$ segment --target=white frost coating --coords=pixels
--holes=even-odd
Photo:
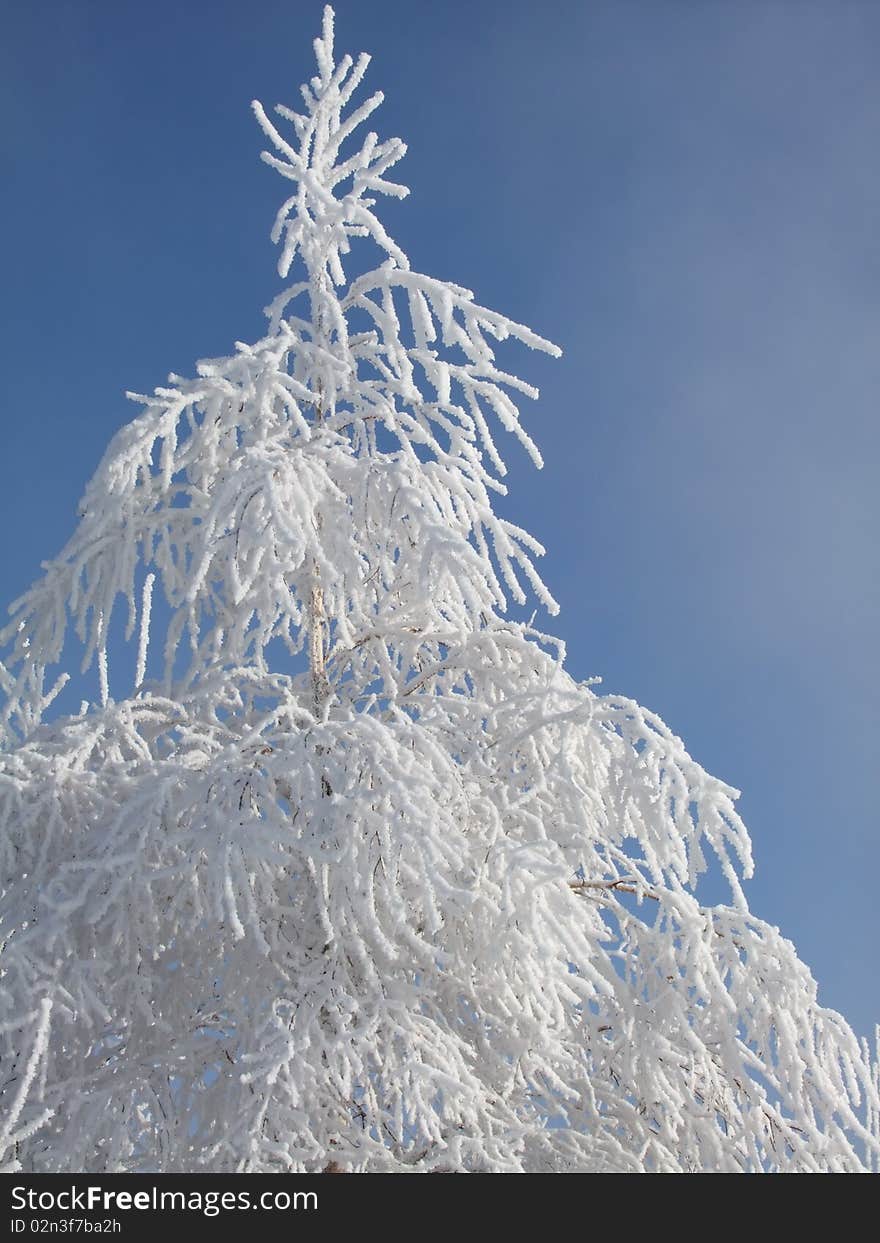
[[[146,576],[143,590],[141,610],[141,620],[139,634],[137,662],[135,680],[135,688],[140,689],[144,682],[149,639],[149,633],[152,597],[152,591],[155,580],[155,574],[151,573]]]
[[[109,700],[108,665],[107,653],[106,648],[102,646],[98,652],[99,686],[100,702],[102,707],[106,707]]]
[[[41,1065],[47,1056],[52,1002],[50,998],[42,998],[37,1015],[28,1015],[23,1025],[14,1022],[3,1024],[2,1035],[13,1033],[18,1036],[27,1031],[29,1023],[36,1022],[24,1065],[19,1069],[24,1050],[19,1049],[10,1068],[4,1067],[12,1077],[12,1082],[7,1085],[9,1089],[4,1115],[0,1120],[0,1173],[9,1173],[22,1168],[15,1154],[22,1143],[48,1122],[51,1117],[51,1110],[42,1109],[22,1123],[29,1095]]]
[[[357,129],[381,99],[354,100],[368,58],[334,60],[330,10],[302,110],[254,111],[274,151],[264,157],[291,185],[273,230],[288,287],[270,306],[268,335],[141,399],[145,410],[115,437],[87,490],[74,537],[20,602],[4,635],[0,852],[3,869],[0,1044],[6,1159],[29,1171],[284,1170],[586,1170],[865,1170],[878,1164],[876,1065],[841,1017],[817,1004],[815,983],[787,940],[750,914],[740,880],[751,873],[750,840],[734,808],[735,791],[705,773],[654,714],[570,678],[559,642],[504,615],[508,598],[553,604],[533,565],[541,547],[492,508],[504,469],[492,421],[538,456],[519,419],[517,401],[537,394],[495,361],[495,341],[559,352],[532,331],[476,304],[467,289],[416,273],[373,213],[378,195],[406,193],[386,176],[405,148]],[[98,672],[100,704],[46,723],[45,668],[65,657],[69,628]],[[133,698],[110,701],[105,656],[117,599],[125,600],[133,636],[138,575],[145,572]],[[713,858],[730,885],[730,905],[700,906],[696,885]],[[165,653],[157,681],[145,681],[149,638]],[[52,1026],[32,1014],[35,994],[52,999]],[[150,613],[154,580],[164,602]]]

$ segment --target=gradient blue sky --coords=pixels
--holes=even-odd
[[[547,459],[540,475],[514,451],[506,512],[548,545],[543,574],[564,608],[552,628],[568,641],[570,670],[656,709],[708,769],[744,790],[740,808],[753,833],[759,873],[748,889],[754,910],[786,931],[820,980],[820,996],[866,1033],[880,1016],[877,801],[880,719],[877,400],[880,393],[880,5],[842,0],[589,2],[338,0],[338,47],[375,54],[368,82],[387,94],[375,125],[411,143],[399,175],[414,192],[382,217],[419,269],[469,286],[482,301],[528,323],[565,347],[561,363],[523,352],[518,369],[543,389],[527,420]],[[296,103],[321,17],[317,1],[151,0],[5,0],[0,55],[1,337],[0,595],[10,602],[69,535],[78,498],[113,431],[136,412],[124,399],[262,332],[261,309],[279,288],[268,231],[285,186],[257,160],[262,144],[248,101]]]

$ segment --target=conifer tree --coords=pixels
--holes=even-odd
[[[531,330],[479,305],[467,289],[417,273],[375,214],[379,196],[407,194],[389,175],[406,147],[363,130],[382,95],[356,100],[369,57],[335,59],[329,8],[300,110],[253,108],[270,148],[263,158],[289,185],[272,233],[286,286],[269,308],[267,335],[140,399],[144,410],[114,438],[85,494],[73,538],[16,605],[4,634],[0,823],[2,966],[0,981],[0,1161],[22,1171],[852,1171],[877,1168],[879,1103],[876,1064],[840,1016],[818,1005],[815,982],[787,939],[749,912],[741,881],[751,873],[750,844],[730,787],[704,773],[657,715],[570,677],[560,642],[511,616],[510,605],[556,609],[533,564],[541,546],[493,508],[504,488],[499,429],[541,460],[520,420],[520,399],[538,394],[496,360],[501,341],[559,354]],[[52,713],[73,641],[96,688],[76,716]],[[724,873],[729,904],[701,906],[697,882],[710,864]],[[133,679],[112,635],[120,623],[132,652]]]

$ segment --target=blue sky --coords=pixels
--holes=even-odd
[[[548,545],[542,572],[563,607],[552,628],[568,642],[570,668],[658,711],[705,767],[740,788],[759,869],[748,891],[754,910],[789,934],[820,981],[820,996],[866,1033],[880,1016],[877,798],[880,722],[877,397],[880,392],[880,70],[880,7],[866,2],[576,2],[338,0],[338,48],[374,53],[369,83],[387,94],[375,125],[411,144],[399,174],[414,193],[382,216],[417,268],[471,287],[481,301],[526,322],[564,347],[561,362],[523,353],[518,369],[543,390],[527,421],[547,460],[540,475],[513,449],[507,513]],[[257,159],[262,143],[248,101],[295,103],[321,17],[318,2],[45,1],[5,6],[0,68],[2,331],[0,338],[0,530],[0,595],[11,602],[69,535],[78,499],[112,432],[135,413],[122,391],[144,391],[262,331],[261,309],[279,289],[268,231],[284,187]]]

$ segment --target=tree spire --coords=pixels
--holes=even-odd
[[[163,691],[175,695],[222,668],[270,668],[266,649],[277,638],[294,654],[308,647],[314,707],[328,700],[340,650],[359,649],[372,635],[396,648],[401,632],[450,637],[450,628],[478,629],[480,618],[526,600],[523,579],[552,613],[556,607],[532,564],[543,549],[526,532],[495,515],[490,494],[503,492],[504,465],[489,427],[493,417],[540,462],[538,451],[522,427],[514,396],[538,397],[534,388],[498,367],[490,341],[512,339],[556,356],[560,350],[531,330],[477,304],[469,290],[416,273],[375,216],[376,195],[404,196],[408,191],[385,176],[406,151],[403,143],[361,129],[383,98],[378,92],[358,106],[353,100],[370,58],[333,60],[332,13],[328,9],[316,48],[319,72],[302,90],[304,110],[275,109],[292,132],[285,137],[256,102],[253,111],[275,150],[262,158],[296,188],[279,209],[272,232],[283,277],[299,262],[301,275],[268,308],[269,334],[230,358],[201,362],[195,381],[174,376],[151,397],[131,396],[145,405],[144,414],[116,435],[82,502],[80,527],[42,580],[14,605],[15,619],[0,636],[14,645],[4,678],[8,693],[5,721],[18,738],[33,730],[52,698],[44,691],[44,669],[62,657],[69,614],[100,674],[103,704],[109,645],[114,610],[123,599],[128,611],[127,634],[164,653]],[[159,612],[148,618],[139,575],[145,571],[160,586],[170,610],[164,636],[156,636]],[[344,269],[353,242],[379,249],[377,265],[362,262],[350,281]],[[352,492],[352,469],[366,457],[370,463]],[[402,668],[384,693],[394,697],[406,671]],[[385,504],[389,524],[363,506]]]

